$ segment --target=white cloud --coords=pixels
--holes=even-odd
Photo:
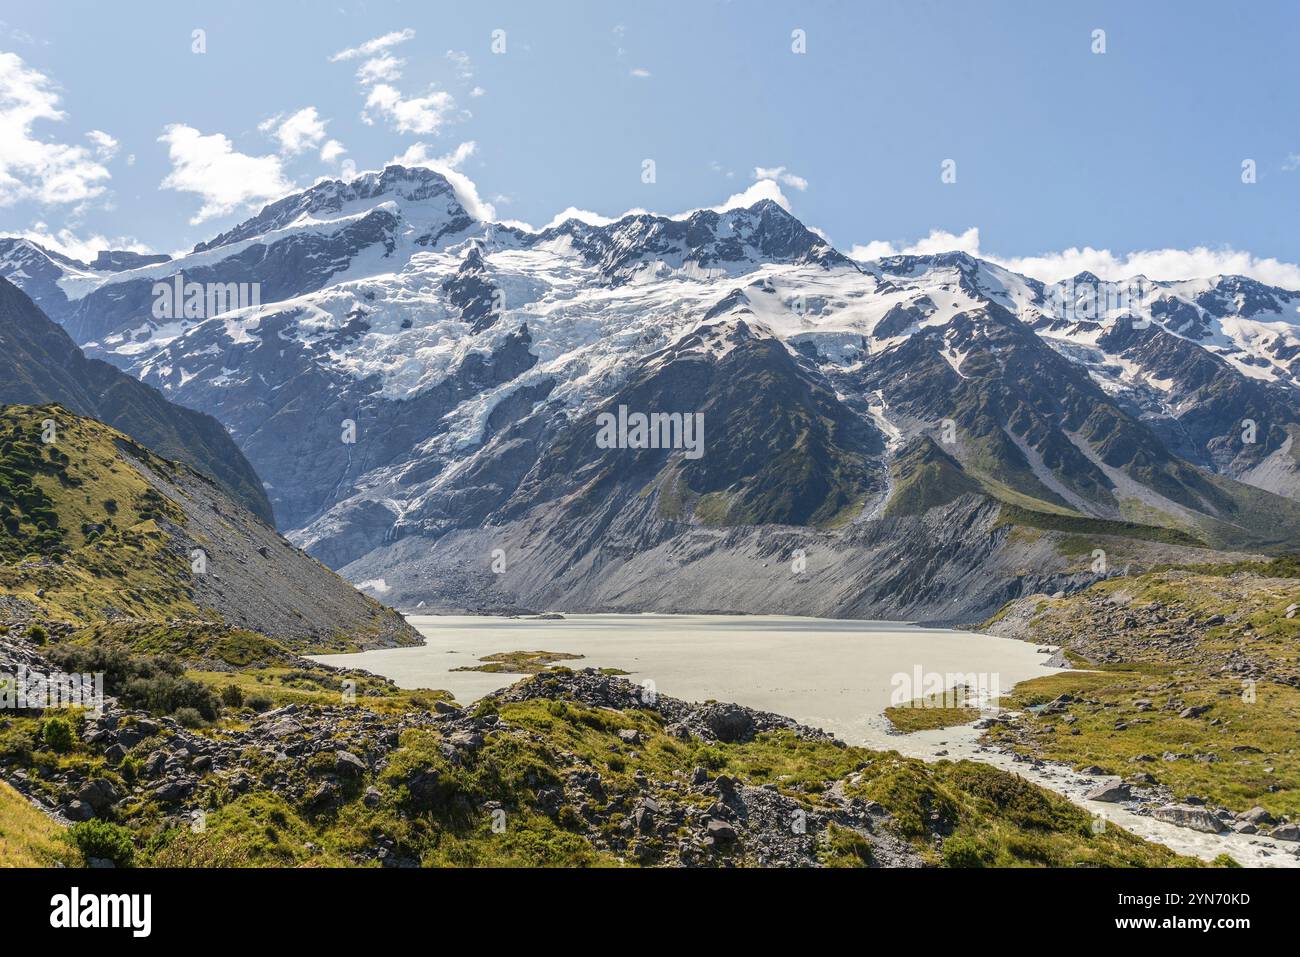
[[[272,117],[259,125],[259,130],[272,135],[277,139],[281,153],[287,155],[297,155],[310,149],[314,150],[320,147],[326,136],[325,123],[320,117],[315,107],[306,107],[282,119],[280,115]]]
[[[430,91],[427,96],[406,98],[395,88],[387,84],[378,84],[370,90],[362,116],[364,123],[373,124],[377,115],[386,117],[397,132],[424,135],[437,133],[456,105],[453,97],[445,91]]]
[[[168,144],[172,170],[161,184],[161,188],[196,193],[204,203],[189,223],[197,224],[245,207],[280,197],[293,190],[293,184],[284,177],[280,158],[274,155],[252,156],[236,152],[228,138],[220,133],[205,136],[198,130],[183,124],[170,124],[158,141]]]
[[[591,211],[571,206],[554,216],[544,227],[543,230],[552,228],[572,219],[577,220],[595,226],[603,226],[615,222],[615,218],[607,217]]]
[[[876,240],[866,244],[853,246],[849,251],[849,257],[856,260],[864,261],[899,255],[927,255],[952,251],[960,251],[978,256],[980,252],[980,240],[978,228],[972,227],[959,235],[941,230],[934,230],[926,237],[914,243],[900,245],[887,241]]]
[[[447,50],[445,56],[453,65],[459,78],[467,81],[473,78],[473,72],[471,58],[465,51]]]
[[[730,197],[721,205],[713,207],[714,211],[721,212],[736,208],[746,208],[766,199],[774,201],[785,210],[790,211],[790,203],[775,180],[771,179],[759,179],[745,190]]]
[[[789,172],[784,165],[770,168],[756,167],[753,173],[755,180],[773,180],[800,191],[805,191],[809,183],[806,179]]]
[[[366,87],[382,81],[387,81],[391,82],[400,79],[406,60],[387,55],[364,61],[357,71],[357,79]]]
[[[1076,248],[1030,256],[1000,256],[980,250],[980,229],[972,227],[959,234],[938,230],[912,244],[878,241],[853,246],[848,255],[855,260],[866,261],[894,255],[925,255],[959,250],[1045,282],[1056,282],[1088,270],[1104,280],[1119,281],[1141,275],[1153,280],[1171,281],[1226,275],[1240,275],[1288,289],[1300,289],[1300,265],[1225,247],[1214,249],[1203,246],[1186,249],[1166,248],[1117,254],[1108,249]]]
[[[1242,275],[1268,284],[1290,289],[1300,289],[1300,266],[1269,257],[1259,258],[1248,252],[1225,247],[1215,249],[1200,246],[1188,249],[1171,248],[1136,251],[1118,255],[1106,249],[1076,248],[1037,256],[1005,258],[987,257],[1015,271],[1049,282],[1067,278],[1087,270],[1106,280],[1116,281],[1140,275],[1155,280],[1172,280],[1209,277],[1220,275]]]
[[[400,165],[410,167],[425,167],[441,173],[452,187],[459,202],[469,215],[483,222],[496,221],[496,210],[494,206],[480,197],[476,184],[458,169],[478,149],[474,140],[460,143],[451,153],[436,157],[431,154],[429,146],[423,142],[414,143],[401,154],[391,159],[388,165]]]
[[[416,32],[412,29],[408,28],[391,32],[367,41],[356,47],[343,50],[329,58],[331,62],[337,62],[372,56],[414,38]]]
[[[642,68],[634,68],[630,70],[630,76],[637,78],[650,78],[651,74],[649,70]]]
[[[334,139],[330,139],[321,147],[320,158],[323,162],[330,163],[334,163],[338,161],[339,157],[347,151],[341,142]]]
[[[472,97],[481,97],[487,92],[482,86],[475,86],[470,91],[469,95]]]
[[[99,131],[89,134],[97,152],[93,154],[85,147],[38,139],[31,128],[38,120],[61,121],[67,117],[58,106],[60,98],[52,81],[39,71],[27,67],[21,58],[12,53],[0,53],[0,207],[24,200],[34,200],[44,203],[67,203],[82,202],[102,194],[111,173],[101,162],[109,157],[98,151],[110,140],[116,149],[116,141]],[[96,139],[95,133],[107,139]]]
[[[36,222],[29,231],[7,232],[3,235],[29,239],[48,249],[84,262],[92,261],[101,250],[124,250],[142,253],[153,252],[150,248],[131,237],[108,237],[97,234],[81,237],[68,227],[53,231],[43,222]]]
[[[92,130],[86,134],[94,146],[96,156],[103,161],[111,160],[118,153],[119,145],[117,140],[109,134],[100,130]]]

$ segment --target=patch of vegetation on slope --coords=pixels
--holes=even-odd
[[[885,515],[910,515],[921,514],[932,508],[944,505],[966,494],[981,494],[983,490],[980,484],[969,476],[958,462],[946,453],[930,438],[922,436],[912,441],[892,463],[892,493],[885,509]]]
[[[1000,519],[1004,523],[1063,532],[1076,535],[1118,536],[1179,545],[1200,546],[1206,544],[1183,530],[1096,518],[1080,515],[1068,515],[1034,511],[1010,504],[1003,504]]]
[[[73,851],[72,847],[61,839],[65,829],[48,816],[37,809],[5,782],[0,781],[0,867],[32,867],[73,866],[83,863],[81,857]]]

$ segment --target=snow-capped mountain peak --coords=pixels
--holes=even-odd
[[[378,172],[367,172],[350,181],[325,180],[302,192],[291,195],[266,206],[256,215],[207,242],[196,244],[194,252],[202,252],[288,227],[345,219],[386,204],[410,220],[421,222],[440,235],[462,232],[475,223],[457,199],[454,189],[442,173],[422,167],[409,168],[395,165]]]

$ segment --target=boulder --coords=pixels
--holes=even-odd
[[[353,753],[340,749],[336,754],[335,765],[335,771],[340,777],[351,778],[359,778],[366,773],[367,767],[363,761]]]
[[[159,801],[167,803],[178,801],[186,797],[193,789],[193,783],[182,779],[178,779],[165,782],[153,791],[153,796]]]
[[[431,807],[437,802],[441,794],[439,773],[433,769],[425,769],[411,773],[406,782],[408,791],[412,799],[419,807]]]
[[[88,780],[76,793],[76,799],[89,805],[97,814],[101,814],[122,798],[117,788],[110,782],[101,778]]]
[[[1099,784],[1084,795],[1085,800],[1115,803],[1129,800],[1132,796],[1128,785],[1124,783],[1118,776],[1104,778]]]
[[[73,799],[64,810],[64,816],[75,822],[83,822],[91,819],[95,817],[95,809],[83,800]]]
[[[699,711],[696,717],[713,735],[718,740],[725,743],[743,742],[752,739],[755,730],[753,718],[748,710],[738,705],[729,703],[720,703],[707,706]]]
[[[1271,825],[1275,823],[1274,817],[1264,808],[1257,806],[1235,816],[1237,819],[1244,822],[1258,826],[1267,825]]]
[[[1289,823],[1280,825],[1274,827],[1268,832],[1268,836],[1274,839],[1291,842],[1296,842],[1300,841],[1300,825]]]
[[[716,819],[712,819],[707,822],[705,830],[706,834],[705,843],[716,845],[729,845],[737,840],[737,833],[732,825],[724,821]]]
[[[454,748],[472,751],[479,749],[484,744],[484,738],[482,734],[474,731],[457,731],[448,737],[448,741]]]
[[[637,831],[643,834],[653,834],[656,822],[656,817],[660,809],[658,804],[654,800],[646,799],[639,804],[633,812],[632,819]]]
[[[1207,833],[1217,834],[1225,829],[1216,816],[1203,807],[1184,805],[1168,805],[1155,809],[1152,813],[1153,818],[1166,823]]]

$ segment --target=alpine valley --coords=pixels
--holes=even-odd
[[[175,258],[108,251],[81,263],[24,239],[0,239],[0,275],[27,295],[0,295],[4,321],[30,329],[47,314],[75,342],[106,381],[114,367],[181,407],[217,418],[243,453],[220,454],[220,429],[193,455],[138,435],[149,446],[207,472],[301,548],[384,602],[406,609],[719,612],[976,622],[1023,595],[1075,591],[1126,569],[1258,558],[1300,539],[1300,294],[1234,275],[1170,282],[1135,279],[1145,294],[1121,306],[1095,304],[1096,276],[1050,285],[961,253],[852,261],[774,201],[672,217],[638,213],[601,226],[574,219],[540,230],[473,219],[440,172],[393,165],[348,181],[322,181]],[[597,442],[599,415],[619,410],[703,416],[702,455],[671,447],[608,448]],[[157,318],[154,285],[258,289],[258,298],[221,311]],[[40,394],[6,401],[59,402],[135,434],[84,398]]]

